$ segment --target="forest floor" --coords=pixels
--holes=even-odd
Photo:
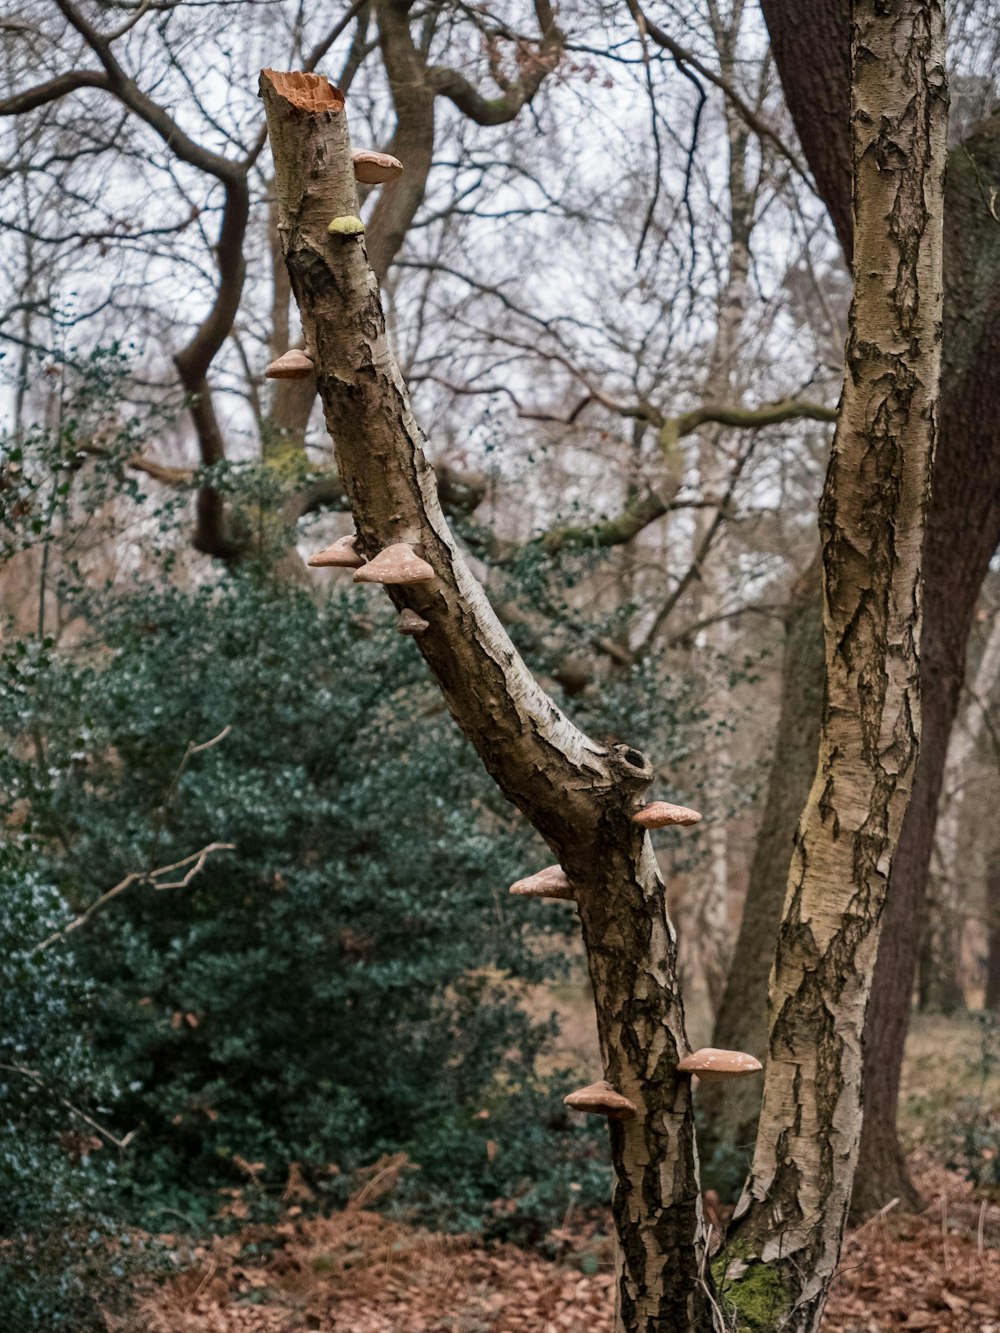
[[[557,1261],[507,1245],[485,1248],[473,1238],[438,1235],[370,1210],[373,1198],[363,1192],[352,1206],[332,1217],[308,1218],[294,1202],[277,1227],[254,1227],[193,1247],[177,1239],[178,1273],[142,1299],[137,1327],[144,1333],[509,1333],[551,1333],[610,1326],[612,1299],[611,1243],[601,1225],[568,1222],[549,1239],[561,1256]],[[916,1181],[926,1205],[919,1215],[904,1215],[892,1207],[848,1236],[823,1325],[823,1333],[884,1333],[897,1329],[1000,1333],[1000,1188],[978,1193],[964,1173],[973,1165],[988,1177],[1000,1147],[1000,1064],[992,1062],[989,1034],[968,1019],[917,1019],[907,1051],[900,1117]]]

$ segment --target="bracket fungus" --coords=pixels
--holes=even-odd
[[[307,353],[300,349],[291,349],[268,365],[264,373],[266,378],[273,379],[303,379],[312,375],[315,369],[313,360]]]
[[[763,1067],[760,1061],[751,1055],[742,1052],[713,1048],[702,1048],[685,1057],[677,1066],[677,1072],[685,1074],[696,1074],[702,1082],[720,1082],[731,1079],[746,1077],[760,1072]]]
[[[327,226],[327,232],[332,235],[336,235],[346,238],[361,236],[365,234],[365,224],[360,218],[354,215],[341,215],[333,218]]]
[[[404,608],[400,613],[397,624],[397,631],[400,635],[409,636],[417,636],[425,632],[429,627],[429,622],[421,617],[418,613],[409,608]]]
[[[632,816],[632,822],[645,829],[657,829],[672,826],[690,826],[701,821],[703,815],[692,809],[660,801],[646,805]]]
[[[635,1117],[638,1109],[631,1101],[616,1091],[608,1082],[602,1080],[569,1094],[564,1099],[564,1104],[571,1109],[585,1113],[603,1115],[609,1118],[621,1120]]]
[[[545,868],[533,875],[515,882],[509,889],[509,893],[517,896],[542,897],[569,900],[576,899],[573,887],[562,867],[558,865]]]
[[[362,557],[354,549],[357,539],[356,534],[351,534],[340,538],[326,548],[315,554],[308,559],[308,565],[312,567],[335,567],[356,569],[362,566],[364,562]]]
[[[359,183],[372,185],[384,183],[400,176],[403,171],[403,165],[399,160],[390,154],[369,150],[362,150],[354,153],[352,158],[355,178]]]
[[[419,556],[408,543],[396,543],[385,548],[370,561],[355,572],[353,581],[376,583],[387,585],[410,585],[431,582],[436,576],[433,567]]]

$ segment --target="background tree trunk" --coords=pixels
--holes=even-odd
[[[817,664],[817,644],[822,644],[819,553],[794,588],[785,619],[785,642],[778,732],[760,830],[755,845],[743,917],[721,1006],[714,1026],[712,1042],[717,1047],[747,1051],[763,1061],[767,1045],[767,985],[783,908],[794,834],[815,774],[823,687],[822,661]],[[704,1184],[735,1200],[750,1166],[762,1091],[758,1080],[746,1079],[731,1083],[704,1084],[698,1091],[699,1146]]]
[[[1000,842],[998,842],[988,863],[986,883],[987,949],[984,1007],[988,1010],[1000,1010]]]
[[[947,1013],[966,1007],[961,972],[963,925],[968,904],[963,890],[962,823],[968,766],[977,749],[984,723],[982,701],[989,699],[1000,671],[1000,615],[995,616],[978,662],[960,722],[952,730],[944,772],[941,806],[938,816],[926,928],[924,932],[920,972],[920,1008]]]

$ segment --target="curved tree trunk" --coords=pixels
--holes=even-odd
[[[947,112],[943,10],[939,0],[854,0],[852,33],[852,158],[854,170],[854,292],[849,323],[844,389],[820,511],[826,672],[816,777],[798,830],[770,984],[768,1062],[753,1164],[719,1268],[723,1291],[750,1328],[809,1333],[818,1328],[825,1296],[837,1268],[860,1138],[863,1027],[889,873],[913,779],[919,732],[920,581],[924,526],[937,424],[942,302],[942,200]]]
[[[593,985],[605,1078],[636,1107],[634,1116],[611,1122],[611,1151],[615,1172],[614,1213],[619,1244],[616,1327],[621,1333],[702,1333],[712,1328],[711,1308],[702,1273],[705,1258],[689,1082],[675,1068],[687,1047],[676,979],[676,945],[651,844],[631,818],[653,773],[643,757],[624,745],[607,749],[580,733],[545,694],[521,660],[450,535],[402,378],[387,344],[378,287],[360,237],[328,235],[328,220],[358,212],[343,103],[323,80],[312,85],[327,98],[326,110],[296,99],[296,77],[263,71],[261,82],[275,164],[283,248],[309,343],[315,348],[319,392],[358,530],[359,549],[370,558],[390,543],[407,542],[433,567],[433,581],[387,589],[397,607],[415,609],[429,624],[416,643],[438,681],[449,709],[499,786],[550,843],[574,886]]]

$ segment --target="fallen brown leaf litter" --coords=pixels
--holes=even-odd
[[[561,1333],[582,1328],[610,1328],[613,1301],[610,1245],[570,1226],[554,1234],[568,1257],[559,1263],[505,1244],[487,1249],[470,1238],[429,1233],[377,1214],[358,1202],[330,1218],[305,1218],[296,1206],[277,1228],[252,1227],[191,1253],[189,1265],[142,1301],[138,1317],[143,1333],[471,1333]],[[1000,1333],[1000,1206],[976,1196],[968,1182],[925,1159],[917,1163],[917,1180],[928,1206],[919,1216],[904,1216],[891,1209],[848,1236],[823,1325],[823,1333],[880,1333],[891,1330],[933,1330],[942,1333]],[[248,1263],[244,1247],[264,1243],[272,1247],[270,1256]],[[580,1271],[583,1257],[600,1271]]]

